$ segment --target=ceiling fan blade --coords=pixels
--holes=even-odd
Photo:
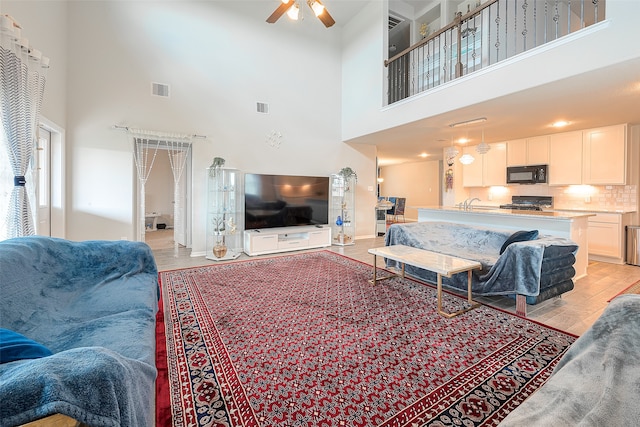
[[[324,11],[318,16],[318,17],[327,28],[331,27],[335,24],[335,20],[333,19],[325,7]]]
[[[266,22],[270,23],[274,23],[292,6],[292,2],[287,2],[289,3],[281,3],[271,15],[267,18]]]

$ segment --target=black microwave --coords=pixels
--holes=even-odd
[[[534,165],[532,166],[519,166],[507,167],[507,173],[506,182],[509,184],[527,184],[548,183],[548,165]]]

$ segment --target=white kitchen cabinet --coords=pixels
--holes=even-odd
[[[629,221],[630,214],[608,213],[596,213],[596,215],[589,217],[588,224],[588,250],[590,259],[594,260],[624,264],[624,230]]]
[[[528,165],[527,156],[527,139],[520,139],[518,140],[507,141],[507,166],[524,166]]]
[[[608,185],[624,185],[626,181],[627,170],[626,166],[626,125],[611,126],[587,130],[583,132],[583,177],[582,182],[585,184]]]
[[[491,148],[483,157],[483,186],[501,186],[506,185],[506,157],[507,145],[503,141],[502,143],[497,143],[489,144]]]
[[[527,139],[516,139],[512,141],[507,141],[507,166],[527,166]]]
[[[507,166],[517,166],[540,165],[544,165],[549,163],[549,136],[542,136],[533,138],[515,140],[507,142]]]
[[[463,187],[497,186],[506,185],[506,170],[507,144],[503,142],[499,143],[488,144],[491,148],[486,154],[482,155],[477,152],[475,146],[463,148],[463,154],[470,154],[475,158],[474,162],[468,165],[463,165]]]
[[[463,187],[479,187],[483,186],[483,165],[482,156],[477,153],[475,146],[467,146],[462,149],[462,155],[470,154],[474,159],[472,163],[463,165],[462,169],[463,181]]]
[[[569,132],[549,135],[549,162],[548,179],[549,185],[570,185],[582,183],[582,131]]]
[[[544,165],[549,163],[549,136],[541,136],[527,139],[527,159],[528,165]]]

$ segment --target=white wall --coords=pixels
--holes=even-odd
[[[66,127],[67,75],[67,3],[60,1],[29,1],[3,0],[0,6],[0,13],[12,15],[22,27],[22,36],[28,38],[32,46],[42,52],[46,56],[50,58],[50,67],[48,71],[42,108],[42,115],[52,122],[61,127]]]
[[[384,180],[380,185],[381,196],[388,197],[406,197],[405,219],[417,221],[418,217],[418,213],[415,207],[422,206],[436,206],[440,205],[440,166],[438,161],[425,161],[423,162],[414,162],[380,167],[381,171],[380,175]]]
[[[592,29],[540,47],[486,69],[458,79],[415,97],[385,107],[380,92],[386,78],[386,71],[383,67],[384,56],[380,49],[381,35],[370,28],[376,27],[383,1],[374,2],[366,7],[370,16],[367,23],[363,23],[360,29],[367,37],[356,37],[345,46],[345,51],[359,52],[358,59],[345,64],[343,94],[342,138],[346,141],[382,130],[390,128],[531,88],[547,83],[619,63],[640,56],[640,44],[629,42],[639,37],[637,18],[640,14],[640,2],[636,0],[606,0],[607,18],[606,23],[595,25]],[[540,63],[558,65],[554,67],[539,68]],[[489,88],[492,90],[481,90],[477,88]]]
[[[377,124],[367,122],[371,120],[377,120],[380,116],[380,110],[386,97],[385,80],[385,71],[382,66],[387,48],[388,0],[373,1],[364,5],[362,11],[345,27],[343,39],[342,70],[342,137],[346,140],[367,132],[363,132],[360,128],[369,129],[377,128]]]
[[[293,25],[285,19],[272,26],[263,21],[270,11],[265,2],[205,2],[73,1],[67,3],[68,53],[67,120],[68,238],[76,240],[134,238],[135,174],[132,158],[132,144],[125,133],[111,128],[116,124],[161,131],[192,133],[208,136],[206,140],[195,139],[193,153],[193,252],[204,252],[206,168],[215,156],[226,158],[228,166],[248,172],[293,174],[328,175],[348,165],[358,172],[358,207],[373,209],[375,178],[375,147],[352,147],[341,142],[341,29],[337,26],[328,30],[311,18]],[[373,235],[375,218],[358,214],[357,236]],[[169,84],[172,92],[169,99],[150,96],[151,81]],[[53,2],[26,2],[21,6],[27,16],[39,14],[39,3],[61,3]],[[283,135],[280,148],[273,148],[265,141],[273,130]],[[270,114],[256,113],[256,101],[269,103]]]
[[[162,215],[158,218],[158,223],[164,223],[168,225],[173,225],[174,199],[174,183],[173,174],[168,155],[166,150],[159,150],[145,186],[145,212],[155,212]]]

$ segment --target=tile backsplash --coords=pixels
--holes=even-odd
[[[560,187],[537,184],[535,185],[526,185],[484,188],[471,188],[468,196],[481,198],[483,205],[497,205],[511,202],[511,197],[515,195],[522,196],[552,196],[554,200],[554,209],[616,210],[638,211],[638,189],[636,185],[617,185],[595,186],[580,185],[574,186],[560,186]]]
[[[609,210],[637,210],[638,206],[638,194],[636,185],[608,185],[604,186],[579,186],[563,187],[564,190],[554,197],[554,208],[566,208],[598,209]]]

